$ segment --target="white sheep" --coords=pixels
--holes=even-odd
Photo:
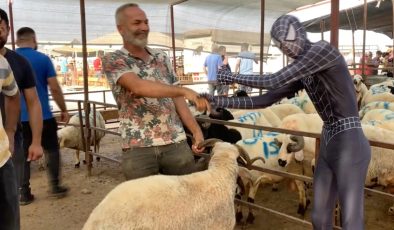
[[[273,132],[269,132],[255,138],[245,139],[238,141],[237,144],[243,148],[250,158],[255,159],[261,157],[265,159],[265,163],[261,161],[254,161],[253,166],[264,167],[283,171],[287,170],[278,166],[278,157],[277,157],[279,149],[275,141],[275,137],[280,134]],[[261,184],[271,184],[273,185],[283,181],[283,177],[271,174],[266,173],[256,170],[249,170],[240,166],[239,175],[248,194],[244,194],[247,198],[248,201],[253,203],[257,190]],[[255,217],[252,209],[249,209],[249,212],[245,222],[249,223],[253,223]],[[236,213],[237,222],[241,221],[243,217],[241,208],[239,206]],[[238,194],[239,198],[242,195]]]
[[[272,125],[261,112],[248,112],[234,120],[229,120],[230,122],[234,122],[246,124],[259,125],[268,126],[272,126]],[[260,130],[245,128],[237,127],[233,126],[229,126],[227,127],[232,128],[240,132],[242,139],[252,138],[257,137],[259,137],[263,135],[264,131]]]
[[[394,120],[394,112],[390,110],[384,109],[373,109],[369,111],[363,116],[362,122],[375,121],[390,121]]]
[[[360,109],[361,106],[365,96],[367,94],[368,90],[367,86],[364,83],[364,81],[361,75],[356,74],[356,75],[353,76],[353,81],[356,92],[356,95],[358,107]]]
[[[394,111],[394,103],[390,102],[380,101],[376,101],[374,102],[368,103],[368,104],[361,108],[361,109],[359,112],[360,119],[362,119],[366,113],[370,111],[370,110],[377,109],[384,109]]]
[[[282,167],[286,167],[288,171],[297,174],[309,176],[312,177],[312,164],[315,154],[315,138],[301,137],[288,134],[281,134],[277,137],[277,141],[280,148],[278,155],[278,164]],[[320,133],[322,128],[323,123],[318,114],[296,114],[286,117],[282,122],[280,128],[298,131],[301,131],[315,133]],[[303,215],[305,212],[310,202],[307,196],[305,183],[302,181],[294,180],[295,185],[296,185],[299,197],[299,202],[298,213]]]
[[[73,126],[71,125],[76,125],[80,126],[79,114],[76,114],[71,117],[67,126],[57,131],[59,143],[60,148],[66,147],[76,149],[75,158],[75,167],[78,168],[80,164],[79,155],[79,150],[84,150],[83,145],[80,127]],[[105,132],[99,131],[92,131],[90,142],[92,146],[95,140],[97,147],[97,152],[99,152],[100,143],[101,139],[105,136]],[[105,122],[100,112],[96,112],[96,127],[105,129]],[[94,125],[94,118],[93,113],[90,113],[89,118],[90,126],[93,127]],[[82,113],[82,121],[85,125],[85,115],[86,114]],[[96,132],[96,137],[94,140],[94,132]]]
[[[361,107],[362,107],[369,103],[376,101],[383,101],[390,102],[394,102],[394,96],[391,92],[391,90],[388,86],[392,87],[392,82],[387,82],[389,83],[384,82],[386,83],[383,83],[371,86],[370,88],[364,97],[363,102],[362,100]]]
[[[295,105],[291,104],[276,104],[278,105],[273,105],[269,107],[272,111],[273,112],[278,116],[281,121],[286,117],[293,114],[301,113],[305,113],[301,108]]]
[[[365,182],[365,186],[383,185],[381,186],[389,187],[394,186],[394,150],[375,147],[371,147],[372,154]],[[394,131],[389,130],[366,124],[362,124],[362,128],[365,135],[369,140],[376,141],[384,141],[394,145]],[[283,148],[287,146],[283,143],[278,157],[287,164],[280,164],[286,167],[295,159],[295,153]],[[318,133],[321,132],[322,125],[320,117],[310,118],[300,119],[308,122],[305,125],[310,125],[310,132]],[[309,138],[303,138],[305,139],[303,151],[304,155],[307,153],[314,155],[315,142],[306,140]],[[305,127],[307,126],[293,125],[297,122],[289,122],[293,128],[300,128],[294,130],[305,131],[309,131],[299,127]],[[286,143],[283,138],[287,135],[281,135],[277,137],[280,142]],[[298,114],[298,116],[307,116],[304,114]],[[287,143],[291,143],[290,139]],[[320,130],[317,128],[320,127]]]
[[[312,102],[307,94],[304,94],[304,95],[284,100],[280,103],[285,104],[293,104],[297,106],[303,110],[304,112],[308,114],[313,113],[317,113],[317,112]]]
[[[217,142],[213,148],[208,170],[181,176],[154,175],[149,177],[124,182],[113,189],[92,212],[82,230],[115,229],[119,230],[126,229],[146,229],[181,230],[186,229],[190,230],[213,229],[233,229],[235,224],[235,217],[234,200],[238,170],[237,159],[240,153],[237,147],[225,142]]]

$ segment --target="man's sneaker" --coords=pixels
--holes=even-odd
[[[60,186],[56,186],[51,189],[53,190],[51,190],[49,195],[50,197],[61,198],[65,197],[67,194],[69,189],[66,187]]]
[[[33,202],[34,200],[35,199],[33,194],[29,193],[25,194],[21,194],[20,199],[20,205],[25,206],[23,205],[27,205]]]

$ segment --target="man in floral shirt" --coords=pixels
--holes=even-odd
[[[120,6],[116,12],[116,22],[118,30],[122,37],[124,46],[122,49],[106,55],[103,59],[103,68],[111,88],[119,109],[120,129],[122,140],[123,157],[122,162],[122,169],[127,179],[139,178],[160,173],[164,174],[175,175],[190,173],[194,170],[194,159],[191,151],[186,142],[186,137],[183,127],[182,122],[190,129],[196,142],[192,147],[193,151],[198,153],[203,150],[197,148],[198,144],[203,141],[203,135],[198,125],[187,106],[185,98],[194,102],[199,110],[206,109],[206,102],[195,92],[185,87],[172,86],[177,82],[169,59],[164,52],[148,48],[147,43],[149,28],[148,20],[143,10],[136,4],[131,3]]]

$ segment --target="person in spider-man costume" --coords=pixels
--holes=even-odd
[[[305,29],[295,16],[285,15],[277,19],[271,28],[271,35],[274,42],[284,54],[293,59],[292,63],[275,73],[261,75],[246,75],[234,74],[223,69],[218,72],[217,78],[220,83],[229,84],[237,83],[257,88],[264,88],[271,91],[263,95],[255,97],[238,97],[232,98],[218,97],[202,94],[213,106],[222,107],[250,109],[266,107],[300,90],[305,89],[324,123],[321,138],[320,151],[314,176],[314,195],[312,215],[312,221],[314,229],[332,229],[335,203],[338,197],[342,212],[341,217],[343,229],[353,229],[357,230],[364,229],[364,183],[371,156],[369,143],[364,135],[359,118],[355,90],[345,60],[338,50],[325,41],[311,43],[307,38]]]

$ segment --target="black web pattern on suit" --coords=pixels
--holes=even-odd
[[[262,75],[250,75],[234,74],[225,70],[219,70],[217,77],[218,81],[224,84],[229,84],[236,83],[257,88],[261,88],[274,89],[290,82],[295,81],[314,74],[333,65],[336,60],[342,56],[337,50],[332,48],[326,41],[320,41],[313,44],[307,43],[306,48],[306,53],[294,60],[294,62],[275,73]]]

